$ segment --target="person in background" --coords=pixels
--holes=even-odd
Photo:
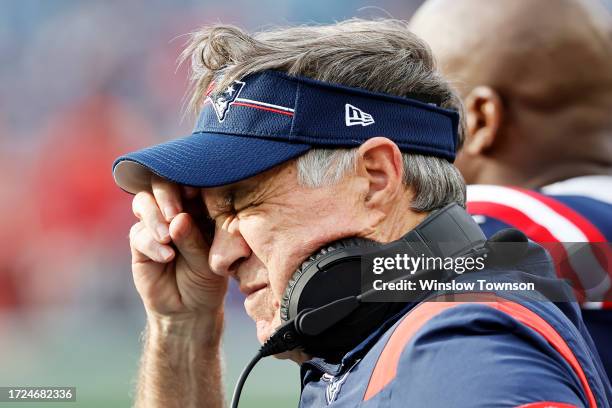
[[[532,240],[540,242],[611,242],[612,237],[612,20],[609,11],[597,1],[557,0],[523,0],[496,2],[484,0],[433,0],[425,3],[410,20],[410,28],[429,43],[445,75],[455,82],[465,103],[468,135],[456,163],[467,183],[467,207],[488,236],[505,227],[518,227]],[[612,377],[612,303],[609,255],[608,262],[596,260],[595,267],[563,272],[561,276],[571,279],[585,300],[582,305],[584,320],[597,346],[609,377]]]

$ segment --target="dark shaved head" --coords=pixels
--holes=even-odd
[[[612,162],[612,24],[609,11],[597,1],[561,0],[431,0],[418,10],[410,24],[411,29],[430,44],[443,72],[454,82],[466,103],[470,136],[458,163],[468,182],[485,182],[499,184],[519,184],[531,187],[582,174],[609,173]]]

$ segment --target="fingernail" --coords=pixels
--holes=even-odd
[[[173,254],[172,250],[166,247],[161,247],[159,251],[160,254],[163,259],[169,259],[172,255]]]
[[[179,213],[177,209],[175,207],[171,206],[167,206],[166,208],[165,206],[164,212],[168,221],[170,221]]]
[[[167,225],[159,225],[156,230],[158,235],[159,239],[164,240],[168,238],[169,236],[169,230]]]

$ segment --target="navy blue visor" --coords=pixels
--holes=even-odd
[[[199,187],[214,187],[233,183],[248,178],[301,155],[313,148],[336,148],[357,147],[369,138],[383,136],[393,140],[402,151],[444,158],[453,163],[457,151],[458,113],[410,98],[399,97],[288,75],[275,71],[263,71],[236,81],[223,92],[210,95],[206,98],[192,134],[186,137],[163,143],[121,156],[113,163],[113,172],[116,183],[130,194],[149,189],[151,173],[183,185]]]

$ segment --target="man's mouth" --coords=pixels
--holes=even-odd
[[[241,291],[245,294],[244,306],[245,310],[250,317],[255,321],[263,319],[262,311],[262,307],[264,307],[266,303],[267,295],[266,290],[269,286],[266,284],[259,284],[243,288],[245,289]]]
[[[258,283],[260,284],[242,285],[238,288],[247,298],[253,294],[267,287],[267,283]]]

